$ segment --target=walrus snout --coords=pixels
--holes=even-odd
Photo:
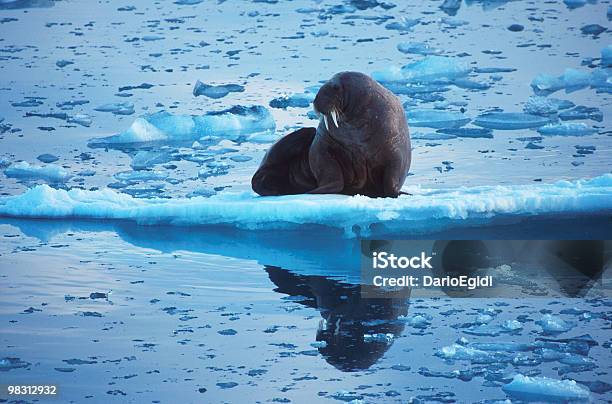
[[[313,102],[313,107],[316,112],[322,115],[326,129],[330,129],[330,123],[334,123],[335,127],[339,127],[339,120],[341,109],[340,110],[341,101],[339,93],[340,87],[336,82],[328,82],[320,88]]]

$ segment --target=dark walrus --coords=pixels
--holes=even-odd
[[[388,90],[366,75],[355,72],[343,72],[337,74],[320,88],[313,102],[315,111],[323,116],[317,128],[304,128],[284,136],[270,148],[252,179],[253,190],[262,196],[310,193],[334,193],[352,195],[360,194],[372,197],[397,197],[407,175],[411,161],[411,151],[408,127],[404,111],[398,98]]]

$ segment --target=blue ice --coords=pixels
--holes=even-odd
[[[560,380],[543,377],[531,377],[517,374],[511,382],[502,387],[503,391],[513,398],[530,402],[536,401],[543,402],[590,402],[590,392],[585,388],[579,385],[574,380]]]
[[[130,115],[134,113],[134,105],[129,102],[125,102],[121,103],[113,103],[103,104],[93,109],[101,112],[111,112],[117,115]]]
[[[200,139],[206,136],[224,138],[235,139],[242,135],[253,134],[259,132],[273,132],[275,128],[275,122],[271,114],[265,107],[259,106],[244,107],[238,106],[225,110],[201,115],[174,115],[163,111],[137,118],[127,130],[117,135],[93,140],[92,144],[121,144],[168,141],[191,141]]]
[[[20,195],[0,198],[0,215],[20,217],[119,219],[148,224],[201,225],[221,225],[254,230],[268,228],[300,229],[305,225],[319,225],[343,230],[348,237],[360,233],[428,232],[463,226],[485,225],[500,217],[530,217],[555,214],[575,214],[612,210],[612,173],[590,179],[509,186],[484,186],[443,189],[428,189],[415,185],[405,186],[403,190],[412,194],[394,199],[336,195],[301,195],[277,197],[258,197],[251,192],[218,194],[209,198],[140,199],[108,189],[90,191],[78,189],[64,190],[42,185],[32,188]]]
[[[396,81],[410,83],[450,82],[454,79],[467,76],[472,70],[467,63],[453,58],[441,56],[428,56],[423,59],[406,65],[402,67],[392,66],[380,71],[376,71],[372,73],[372,77],[376,80],[381,82]]]
[[[195,97],[202,95],[213,99],[217,99],[222,98],[226,96],[232,92],[244,92],[244,87],[240,85],[236,84],[218,85],[216,86],[202,83],[199,79],[194,86],[193,93]]]
[[[402,42],[397,45],[397,49],[401,52],[407,54],[418,54],[426,56],[429,55],[439,55],[443,53],[443,50],[433,47],[425,43],[419,42]]]
[[[439,110],[416,109],[406,111],[406,114],[410,127],[426,127],[439,129],[442,128],[458,128],[465,125],[470,122],[471,119],[463,114],[458,112],[445,111]]]
[[[538,132],[543,135],[548,136],[584,136],[593,134],[597,132],[597,130],[588,126],[585,123],[579,122],[578,123],[572,122],[565,123],[549,124],[538,128]]]
[[[309,107],[314,100],[316,92],[305,92],[303,93],[299,93],[288,96],[282,96],[274,99],[270,101],[269,106],[273,108],[285,109],[289,107],[305,108]]]
[[[575,327],[576,323],[570,321],[566,321],[556,316],[550,314],[546,314],[540,319],[535,323],[542,328],[542,332],[547,335],[554,335],[569,331],[570,330]]]
[[[530,114],[547,116],[556,114],[560,110],[566,110],[564,109],[572,108],[575,104],[571,101],[552,98],[541,96],[531,96],[527,101],[524,106],[524,112]]]
[[[508,130],[514,130],[541,127],[551,121],[547,118],[531,114],[521,113],[492,112],[494,113],[486,113],[479,116],[475,119],[473,123],[478,126],[491,129]]]
[[[32,165],[25,161],[21,161],[10,166],[4,170],[5,176],[22,179],[36,180],[38,179],[47,181],[53,183],[64,182],[68,180],[71,176],[69,172],[60,166],[53,164],[49,164],[41,166]]]

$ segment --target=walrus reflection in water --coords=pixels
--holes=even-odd
[[[359,286],[346,284],[321,276],[312,276],[298,275],[276,266],[264,266],[270,280],[276,285],[275,292],[301,297],[300,304],[317,309],[322,317],[316,336],[316,341],[324,341],[326,345],[318,349],[327,362],[342,371],[348,372],[368,369],[380,359],[393,343],[381,341],[364,341],[364,334],[391,334],[395,337],[400,336],[404,329],[404,322],[398,319],[408,313],[408,300],[398,298],[372,299],[362,298]]]
[[[411,149],[407,121],[400,101],[395,95],[368,76],[358,72],[343,72],[337,74],[320,88],[313,103],[314,109],[322,117],[317,128],[302,128],[283,137],[270,148],[252,179],[252,190],[263,196],[310,193],[315,194],[327,194],[332,193],[352,195],[360,194],[372,197],[397,197],[408,173],[411,161]]]

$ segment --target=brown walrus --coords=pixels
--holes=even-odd
[[[366,75],[355,72],[343,72],[335,75],[320,88],[313,103],[315,111],[322,116],[318,128],[302,128],[283,137],[270,148],[252,179],[252,187],[255,192],[263,196],[310,193],[315,194],[331,194],[364,195],[372,197],[397,197],[408,173],[411,161],[411,148],[407,121],[400,100],[388,90]]]

